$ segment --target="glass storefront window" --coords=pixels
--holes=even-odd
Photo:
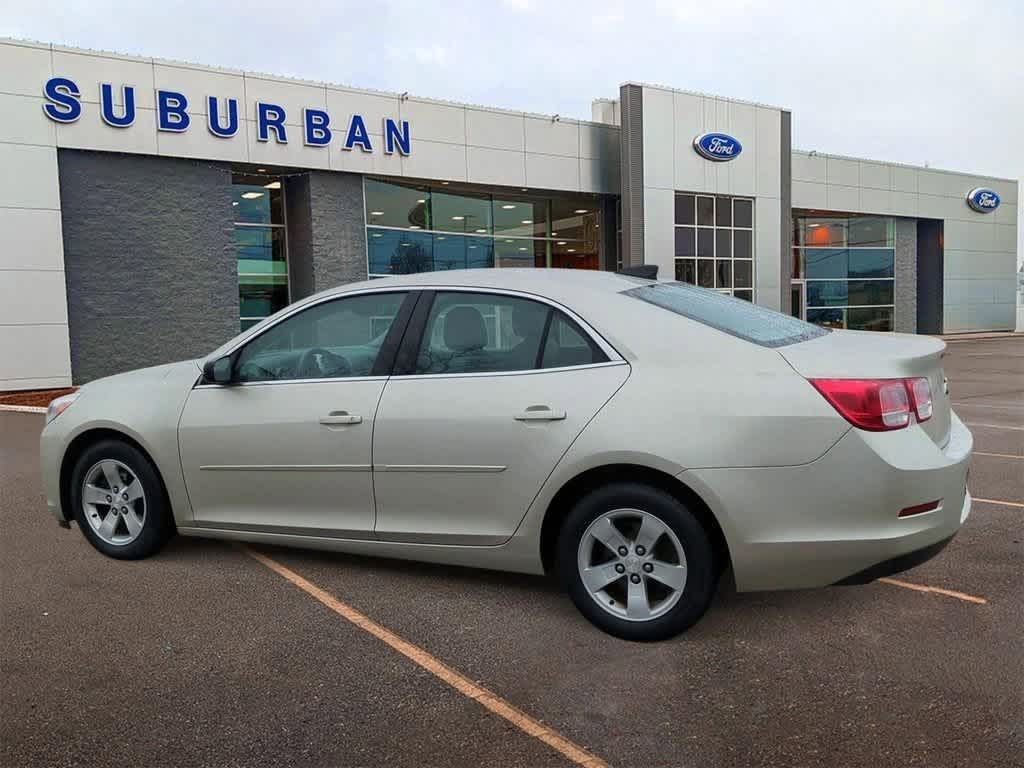
[[[583,195],[550,196],[510,193],[493,194],[475,189],[463,189],[448,185],[435,188],[366,178],[365,193],[369,273],[371,277],[412,272],[481,267],[549,267],[599,269],[601,208],[597,196]]]
[[[675,198],[675,276],[678,281],[691,283],[723,292],[736,294],[736,288],[750,295],[740,297],[752,300],[753,274],[753,200],[742,198],[676,193]]]
[[[239,296],[240,329],[244,330],[286,306],[290,301],[283,192],[281,179],[240,174],[234,174],[232,188],[232,209],[235,222],[234,235],[236,249]]]
[[[895,223],[893,218],[860,216],[819,216],[798,214],[794,219],[793,278],[805,280],[806,300],[806,319],[828,327],[864,330],[889,331],[893,330],[894,300]]]

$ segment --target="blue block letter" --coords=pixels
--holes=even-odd
[[[219,100],[211,95],[208,99],[208,129],[214,135],[221,138],[229,138],[235,135],[238,129],[238,116],[237,99],[227,98],[227,124],[222,126],[219,116]]]
[[[385,154],[391,154],[395,151],[396,147],[401,155],[405,156],[409,155],[411,146],[408,121],[401,121],[401,131],[394,120],[384,118]]]
[[[186,97],[180,93],[169,91],[157,90],[157,126],[159,131],[183,132],[188,129],[190,122],[190,117],[186,111],[188,104]]]
[[[257,102],[257,106],[258,140],[262,142],[269,142],[269,130],[273,128],[277,143],[286,144],[287,140],[286,132],[284,123],[285,119],[285,110],[281,107],[270,103]]]
[[[308,108],[303,110],[304,122],[304,144],[311,146],[325,146],[331,143],[332,132],[329,126],[330,119],[328,113],[321,110]]]
[[[372,151],[372,145],[363,118],[357,114],[352,115],[351,122],[343,148],[347,150],[351,150],[355,144],[359,144],[362,150],[368,152]]]
[[[104,82],[100,87],[101,95],[101,116],[104,122],[113,127],[123,128],[132,125],[135,119],[135,111],[134,86],[122,86],[124,108],[121,117],[116,116],[113,94],[112,85]]]
[[[48,80],[44,87],[44,95],[47,100],[43,105],[44,113],[52,120],[63,123],[70,123],[78,120],[81,115],[80,92],[75,82],[67,78],[55,77]]]

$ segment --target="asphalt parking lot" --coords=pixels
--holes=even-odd
[[[976,506],[963,531],[939,557],[886,583],[798,592],[742,594],[723,589],[706,617],[683,637],[648,646],[616,640],[591,627],[554,585],[545,579],[264,547],[251,551],[222,543],[178,538],[159,557],[135,564],[108,560],[90,548],[77,531],[60,530],[46,513],[40,484],[36,441],[42,416],[0,412],[0,766],[108,765],[509,766],[587,765],[640,766],[1011,766],[1024,757],[1024,337],[950,342],[946,366],[955,408],[976,436],[970,483]]]

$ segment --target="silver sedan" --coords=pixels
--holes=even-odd
[[[426,274],[348,285],[299,301],[241,334],[207,357],[95,380],[51,405],[40,444],[48,505],[62,525],[74,520],[91,544],[108,556],[134,560],[156,553],[173,533],[297,546],[532,573],[557,572],[578,609],[594,624],[620,637],[645,641],[669,637],[689,627],[704,613],[723,573],[742,591],[859,583],[915,565],[938,552],[955,534],[971,510],[966,481],[973,438],[950,408],[941,365],[944,343],[929,337],[830,331],[709,290],[606,273],[563,270],[483,270]]]

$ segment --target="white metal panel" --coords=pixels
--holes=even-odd
[[[0,92],[10,94],[30,96],[42,96],[44,83],[52,76],[51,67],[51,58],[49,46],[39,46],[29,43],[17,43],[0,41]]]
[[[918,193],[918,180],[917,169],[897,165],[892,167],[892,174],[891,189],[894,191],[914,193]]]
[[[10,272],[3,272],[0,281],[0,328],[15,325],[67,324],[67,306],[63,271],[53,270],[29,270],[23,269]]]
[[[827,184],[793,180],[792,185],[791,203],[794,208],[823,209],[827,207]]]
[[[578,158],[580,151],[580,135],[581,125],[573,121],[555,121],[549,118],[542,118],[527,116],[525,120],[525,152]]]
[[[467,166],[466,149],[465,145],[414,139],[415,151],[410,155],[401,159],[404,175],[414,177],[466,181],[467,177]]]
[[[739,194],[755,194],[759,197],[779,198],[781,194],[781,111],[760,107],[757,110],[757,137],[756,144],[757,186],[756,190],[735,190]]]
[[[220,138],[211,133],[205,126],[206,117],[202,115],[192,115],[193,126],[186,132],[156,132],[157,152],[160,156],[198,158],[244,162],[249,161],[249,144],[246,140],[246,130],[254,132],[254,127],[239,118],[239,131],[233,138]],[[290,145],[301,145],[301,140],[296,136],[289,135]],[[281,153],[273,152],[274,158],[278,157]]]
[[[30,269],[63,271],[63,242],[60,212],[55,210],[0,208],[0,270]],[[6,279],[16,279],[8,275]]]
[[[47,381],[41,386],[67,386],[71,384],[68,328],[66,324],[47,325],[17,325],[4,327],[0,333],[0,389],[24,389],[40,386],[39,381]]]
[[[882,190],[890,190],[892,186],[892,166],[884,164],[860,161],[859,166],[859,183],[861,187]]]
[[[270,103],[282,107],[285,111],[285,126],[302,126],[304,108],[326,109],[327,99],[324,84],[296,81],[284,81],[245,74],[244,78],[246,99],[244,114],[245,119],[255,121],[257,116],[256,102]],[[295,140],[289,136],[290,141],[297,140],[301,143],[301,132],[295,131]],[[337,126],[338,130],[347,128],[347,119]]]
[[[673,92],[673,115],[675,123],[674,136],[674,170],[675,188],[680,191],[688,191],[701,192],[706,191],[706,167],[710,162],[697,154],[693,147],[693,139],[705,131],[703,101],[701,97],[689,93]]]
[[[460,106],[443,105],[427,101],[410,98],[400,103],[401,118],[410,122],[417,148],[415,154],[419,154],[421,140],[438,141],[457,144],[464,144],[466,140],[466,109]]]
[[[644,188],[644,261],[648,264],[654,264],[659,267],[658,278],[664,280],[675,280],[674,236],[675,196],[672,190],[653,188]]]
[[[643,103],[643,183],[645,187],[671,190],[675,188],[674,169],[674,143],[675,133],[673,92],[656,88],[644,88],[642,93]]]
[[[508,113],[469,108],[465,109],[466,132],[466,141],[469,146],[519,151],[523,152],[525,148],[525,118],[523,114]]]
[[[466,148],[467,164],[467,180],[473,183],[526,186],[524,152],[469,146]]]
[[[398,97],[381,94],[374,94],[350,90],[334,88],[328,86],[326,90],[327,110],[331,117],[331,128],[338,138],[339,132],[343,135],[349,124],[353,114],[358,114],[362,116],[369,132],[375,135],[383,135],[383,119],[401,120],[401,105]],[[414,148],[416,139],[421,135],[416,131],[411,130],[410,135]]]
[[[788,258],[790,254],[781,254],[781,202],[779,198],[760,197],[755,200],[755,296],[758,304],[777,310],[781,305],[781,258]]]
[[[47,118],[42,109],[45,102],[43,98],[0,93],[0,115],[4,116],[0,123],[0,142],[5,142],[53,146],[55,141],[55,132],[54,123]]]
[[[121,85],[135,86],[135,103],[137,108],[153,109],[156,104],[152,60],[138,59],[110,54],[86,53],[54,46],[52,67],[54,76],[66,77],[75,81],[81,92],[81,102],[98,104],[100,100],[100,84],[111,83],[116,103],[120,104]],[[39,90],[44,83],[39,83]]]
[[[823,184],[827,182],[827,162],[825,157],[797,151],[792,153],[792,162],[791,171],[793,180],[814,182]]]
[[[579,126],[579,157],[584,158],[609,158],[613,152],[617,162],[619,153],[620,129],[611,127],[582,123]]]
[[[835,211],[846,211],[853,212],[857,211],[860,202],[859,193],[859,188],[854,186],[841,186],[829,183],[827,186],[827,209]]]
[[[299,167],[326,170],[330,168],[330,156],[332,152],[360,153],[365,152],[358,145],[352,150],[341,150],[339,141],[332,142],[330,146],[308,146],[303,143],[300,128],[287,126],[288,144],[280,144],[272,139],[265,142],[254,140],[257,133],[257,124],[253,121],[246,121],[249,140],[249,158],[251,162],[265,164],[294,165]],[[382,145],[373,144],[373,153],[383,152]],[[214,137],[210,137],[209,141],[219,141]]]
[[[578,190],[580,186],[580,165],[577,156],[563,156],[526,153],[525,185],[530,188],[539,189],[563,189]]]
[[[0,143],[0,168],[4,169],[6,178],[18,180],[16,184],[6,183],[0,185],[0,207],[59,209],[59,200],[56,149],[51,147]]]
[[[908,216],[912,217],[918,215],[918,195],[914,193],[898,191],[893,190],[890,196],[891,206],[890,214],[898,216]]]
[[[832,157],[827,157],[827,182],[831,185],[854,186],[859,186],[860,182],[859,177],[859,164],[855,161],[848,160]]]
[[[858,212],[881,214],[888,214],[891,208],[891,192],[887,189],[879,189],[866,187],[862,187],[859,191],[860,197],[860,201]]]
[[[727,189],[729,194],[744,195],[752,195],[760,188],[759,175],[767,172],[767,167],[762,167],[762,136],[759,130],[759,115],[760,109],[752,105],[734,102],[728,105],[729,118],[726,132],[738,139],[744,148],[740,155],[731,161],[716,164],[724,167],[729,175]],[[768,142],[774,137],[776,142],[773,148],[769,147],[771,157],[775,158],[776,166],[771,179],[766,179],[767,186],[774,184],[774,196],[778,196],[780,187],[780,170],[778,165],[781,161],[779,146],[781,138],[778,130],[773,131],[769,130]],[[696,155],[691,144],[690,153]]]
[[[611,162],[600,159],[579,158],[579,190],[583,192],[618,194],[620,190],[620,184],[619,180],[620,170],[618,162]]]
[[[220,100],[219,115],[223,124],[226,117],[225,101],[230,98],[236,100],[239,120],[246,116],[245,81],[243,75],[198,67],[175,66],[161,63],[153,63],[154,81],[156,89],[168,90],[183,93],[189,101],[187,110],[194,121],[191,130],[198,127],[197,123],[206,123],[208,97],[216,97]],[[115,95],[119,91],[115,85]]]
[[[151,109],[137,108],[134,123],[127,127],[119,128],[108,125],[101,120],[99,104],[83,102],[81,119],[73,123],[56,125],[56,141],[58,147],[154,155],[158,154],[158,146],[155,111]]]
[[[396,176],[401,176],[403,172],[403,158],[397,151],[389,155],[380,150],[383,145],[383,136],[370,135],[375,151],[370,154],[357,149],[350,151],[346,151],[334,146],[325,149],[333,170]],[[414,143],[414,151],[418,153],[419,149]]]

